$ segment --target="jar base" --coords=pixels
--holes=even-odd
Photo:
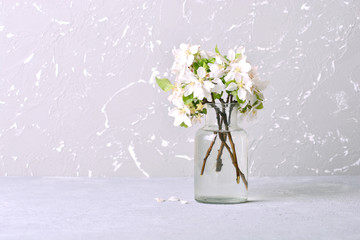
[[[211,197],[203,196],[197,196],[196,195],[195,200],[200,203],[218,204],[236,204],[248,202],[246,197],[242,198],[228,198],[220,196],[209,196]]]

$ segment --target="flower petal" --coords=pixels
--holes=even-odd
[[[188,96],[192,94],[194,92],[194,88],[190,85],[187,85],[185,88],[184,96]]]
[[[218,54],[216,54],[216,63],[221,64],[223,63],[221,56]]]
[[[206,72],[204,68],[203,67],[199,67],[197,70],[197,74],[200,78],[204,78],[206,74]]]
[[[193,126],[192,125],[190,118],[185,115],[183,117],[183,121],[181,122],[183,122],[189,127]]]
[[[244,83],[244,89],[245,89],[249,92],[251,92],[251,88],[253,84],[250,80],[245,80],[243,81]]]
[[[235,51],[231,49],[231,50],[228,51],[228,53],[227,58],[231,61],[235,60]]]
[[[225,80],[227,81],[236,79],[235,78],[235,73],[231,71],[225,76]]]
[[[169,197],[168,201],[174,202],[179,201],[181,200],[179,198],[175,196],[170,196],[172,197]]]
[[[246,73],[250,71],[251,69],[251,65],[249,63],[245,62],[244,62],[241,67],[241,71]]]
[[[253,94],[247,93],[247,98],[249,99],[250,103],[250,105],[253,105],[257,100],[256,96]]]
[[[174,120],[174,125],[176,126],[180,126],[180,125],[183,121],[183,115],[181,115],[177,116]]]
[[[190,51],[192,54],[196,54],[198,51],[200,46],[199,45],[195,45],[190,47]]]
[[[187,114],[190,114],[190,110],[187,106],[183,106],[185,107],[183,108]]]
[[[222,84],[224,83],[220,80],[222,79],[216,78],[215,79],[214,78],[212,82],[218,85],[221,84]]]
[[[243,55],[245,51],[245,48],[243,46],[239,46],[241,47],[237,48],[236,53]]]
[[[238,98],[242,100],[246,100],[246,90],[242,88],[239,88],[238,93]]]
[[[188,49],[189,45],[187,44],[184,43],[180,44],[180,49],[185,51],[186,50]]]
[[[194,90],[194,98],[199,98],[197,99],[202,100],[204,97],[204,92],[202,88],[200,87],[196,88]]]
[[[173,117],[177,117],[179,114],[179,110],[177,108],[173,108],[169,111],[168,115]]]
[[[211,81],[204,81],[204,87],[207,91],[211,91],[209,90],[215,86]]]
[[[238,88],[236,83],[233,82],[231,83],[227,86],[225,90],[229,91],[233,91],[237,89]]]
[[[202,50],[201,52],[200,50],[200,54],[201,58],[209,58],[209,57],[206,51]]]
[[[189,55],[187,58],[186,64],[188,65],[186,66],[190,66],[193,62],[194,60],[194,56],[193,55]]]

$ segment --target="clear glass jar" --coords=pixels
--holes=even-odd
[[[247,201],[248,177],[248,141],[246,132],[238,126],[238,104],[234,103],[207,103],[205,106],[207,110],[205,125],[197,131],[195,139],[195,153],[194,158],[195,162],[194,167],[195,200],[199,202],[208,203],[239,203]]]

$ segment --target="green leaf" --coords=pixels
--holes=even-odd
[[[215,64],[216,59],[215,58],[212,58],[208,59],[208,62],[213,64],[214,62]]]
[[[235,59],[239,58],[239,56],[240,58],[242,54],[241,53],[237,53],[235,56]]]
[[[255,108],[258,109],[263,109],[263,103],[262,102]]]
[[[255,93],[257,99],[261,101],[263,101],[263,99],[258,95],[260,94]]]
[[[162,90],[166,92],[174,88],[174,87],[171,83],[167,78],[157,78],[156,76],[156,81],[159,86]]]
[[[234,90],[230,93],[235,97],[237,97],[237,90]]]
[[[179,125],[182,127],[188,128],[188,126],[183,122]]]
[[[221,54],[220,53],[218,49],[218,46],[216,44],[215,51],[217,54]]]
[[[245,100],[241,100],[237,95],[236,98],[239,104],[241,104],[245,103]]]
[[[245,113],[247,110],[247,106],[243,108],[240,110],[241,113]]]
[[[187,105],[191,103],[193,99],[193,93],[187,96],[183,96],[183,100],[185,105]]]
[[[200,66],[201,65],[197,62],[193,62],[194,73],[197,74],[197,71]]]
[[[209,68],[206,62],[203,62],[202,67],[207,71]]]
[[[215,101],[215,99],[220,99],[222,96],[223,92],[220,94],[214,92],[212,93]]]

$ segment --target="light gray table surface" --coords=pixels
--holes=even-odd
[[[193,178],[152,178],[148,179],[130,178],[40,178],[7,177],[0,178],[0,239],[106,239],[169,239],[219,239],[326,239],[360,239],[360,176],[346,177],[297,177],[249,178],[249,202],[241,204],[225,205],[201,204],[193,200]],[[188,205],[177,202],[156,202],[154,198],[159,197],[166,199],[173,195],[188,201]]]

